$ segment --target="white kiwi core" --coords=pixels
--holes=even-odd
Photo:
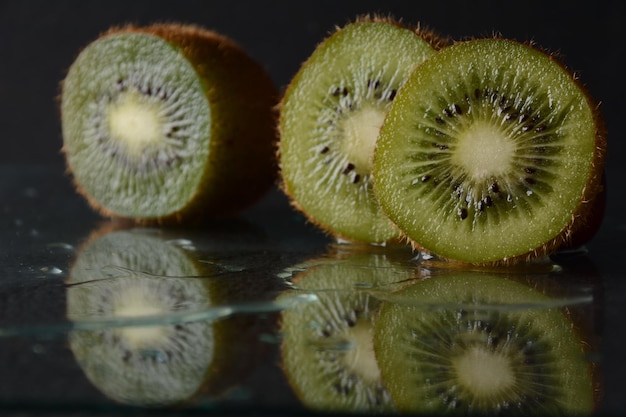
[[[355,163],[356,166],[367,167],[368,173],[372,168],[372,159],[374,152],[376,142],[386,114],[380,109],[370,107],[366,107],[346,118],[343,122],[343,131],[345,135],[342,144],[342,150],[347,155],[349,160]]]
[[[479,347],[474,347],[466,352],[454,361],[454,366],[461,384],[478,396],[487,397],[507,389],[515,383],[515,377],[508,358],[493,352],[489,352]]]
[[[347,336],[352,345],[343,358],[345,365],[363,378],[368,383],[377,382],[380,378],[380,372],[374,352],[373,338],[371,325],[364,322],[358,322],[355,326],[349,329]]]
[[[136,156],[140,156],[145,149],[151,145],[156,144],[163,140],[162,130],[163,120],[159,113],[159,107],[157,103],[152,103],[145,99],[135,90],[131,90],[123,95],[114,103],[108,108],[108,124],[112,139],[118,142],[125,147],[129,155]]]
[[[130,288],[116,304],[112,314],[116,317],[131,318],[153,316],[163,314],[162,308],[157,304],[140,288]],[[152,325],[154,326],[141,326],[123,327],[118,329],[118,333],[128,346],[137,349],[148,346],[158,346],[166,343],[169,336],[166,326]]]
[[[472,178],[476,180],[481,180],[491,176],[503,175],[510,169],[516,149],[514,142],[503,132],[497,127],[488,122],[482,121],[478,121],[467,127],[466,131],[459,135],[456,151],[451,155],[451,162],[460,167]]]

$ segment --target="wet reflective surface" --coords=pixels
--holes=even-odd
[[[573,415],[612,414],[623,410],[624,371],[623,347],[624,280],[621,258],[625,230],[609,216],[600,234],[584,249],[513,269],[461,268],[400,248],[338,244],[316,231],[290,209],[281,193],[275,192],[238,217],[191,230],[131,227],[97,217],[71,189],[68,178],[47,167],[1,167],[3,177],[12,179],[1,184],[3,273],[0,279],[0,409],[23,413],[47,410],[59,412],[96,410],[117,413],[148,410],[174,414],[195,411],[218,414],[226,412],[287,413],[341,412],[371,414],[550,414]]]

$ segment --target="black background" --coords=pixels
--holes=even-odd
[[[4,152],[0,152],[0,163],[13,162],[60,163],[61,137],[56,101],[60,82],[80,49],[109,27],[126,23],[147,24],[159,21],[195,23],[220,32],[240,43],[252,56],[264,65],[278,87],[284,88],[313,49],[335,26],[345,24],[360,14],[375,12],[400,18],[411,24],[419,23],[456,40],[472,37],[490,36],[495,33],[522,41],[532,40],[547,50],[560,53],[564,63],[578,74],[595,99],[600,101],[610,133],[609,169],[619,168],[619,155],[623,149],[619,124],[623,111],[624,83],[621,79],[626,17],[623,2],[519,1],[502,2],[440,1],[357,1],[335,0],[300,1],[286,0],[248,1],[244,0],[166,1],[110,0],[86,1],[10,0],[0,2],[0,123]]]
[[[335,0],[298,1],[294,0],[255,1],[241,0],[178,0],[174,1],[116,0],[97,1],[73,0],[0,0],[0,144],[0,164],[43,164],[57,166],[60,176],[65,167],[60,150],[62,142],[57,101],[60,83],[79,50],[111,26],[127,23],[146,24],[165,21],[198,24],[233,38],[265,67],[281,91],[321,40],[338,25],[343,25],[362,13],[379,13],[400,18],[411,24],[419,23],[456,40],[497,34],[521,41],[531,40],[547,50],[560,53],[562,62],[577,74],[600,105],[608,130],[607,171],[609,202],[607,220],[595,247],[594,259],[604,264],[611,276],[607,283],[607,328],[615,329],[623,327],[623,302],[626,280],[622,280],[621,258],[626,235],[626,222],[623,217],[626,206],[622,184],[626,178],[626,160],[623,128],[626,96],[623,61],[625,55],[626,15],[624,1],[593,1],[583,2],[561,1],[536,1],[480,2],[448,0],[413,1]],[[622,362],[608,364],[607,383],[614,391],[626,379]],[[606,355],[613,359],[623,356],[624,336],[610,334]],[[624,409],[623,397],[613,394],[604,406],[608,411]]]
[[[626,174],[624,135],[619,123],[624,122],[626,91],[622,67],[626,49],[626,7],[623,1],[496,1],[438,0],[424,1],[402,0],[325,0],[307,1],[285,0],[180,0],[172,1],[152,0],[0,0],[0,140],[4,147],[0,155],[0,164],[15,163],[56,164],[62,172],[64,164],[60,150],[62,142],[57,101],[60,83],[79,51],[109,27],[126,23],[145,24],[160,22],[194,23],[227,35],[239,43],[268,70],[277,87],[283,89],[318,43],[334,29],[365,13],[378,13],[398,18],[409,24],[420,24],[456,40],[496,34],[521,41],[533,41],[542,48],[559,54],[562,62],[578,75],[600,107],[607,125],[609,146],[607,156],[609,194],[608,217],[621,225],[626,205],[621,186]]]

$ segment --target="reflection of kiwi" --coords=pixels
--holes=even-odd
[[[357,252],[308,262],[309,267],[293,278],[293,284],[297,289],[283,294],[280,298],[294,297],[303,292],[315,295],[314,300],[300,303],[282,313],[282,364],[288,379],[296,394],[307,407],[329,411],[387,411],[393,408],[386,390],[381,382],[372,344],[372,319],[379,306],[378,300],[366,292],[363,288],[377,288],[382,289],[410,278],[413,272],[404,266],[389,259],[382,253]]]
[[[583,344],[567,316],[558,308],[559,300],[544,295],[523,284],[496,275],[457,272],[420,281],[396,293],[381,309],[376,322],[375,349],[382,376],[397,407],[403,411],[430,414],[442,412],[483,415],[511,414],[532,415],[584,415],[593,412],[595,391],[591,365],[585,357]]]
[[[375,142],[384,117],[398,90],[414,67],[435,52],[430,43],[412,31],[389,20],[364,18],[335,32],[319,45],[291,82],[282,101],[280,121],[280,162],[284,190],[291,197],[293,205],[307,215],[309,219],[329,232],[347,239],[369,242],[381,242],[396,237],[397,231],[382,214],[372,195],[371,160]]]
[[[256,200],[273,182],[275,174],[274,142],[276,137],[272,107],[276,99],[275,89],[262,68],[248,57],[241,48],[225,37],[196,27],[173,25],[156,25],[147,27],[128,27],[113,29],[86,47],[72,65],[63,83],[61,105],[65,155],[78,189],[103,214],[133,218],[144,221],[157,220],[162,222],[229,214]]]
[[[605,144],[602,126],[595,107],[573,77],[550,57],[535,49],[512,41],[497,38],[464,42],[445,48],[417,68],[397,95],[381,132],[375,153],[374,173],[376,194],[384,210],[415,244],[444,257],[472,263],[508,262],[544,255],[564,243],[587,215],[594,197],[600,189]]]
[[[234,385],[248,372],[264,350],[258,338],[262,326],[256,327],[252,316],[234,317],[218,320],[220,305],[228,313],[231,292],[237,291],[236,302],[243,302],[245,296],[237,277],[210,278],[211,270],[188,253],[153,231],[134,229],[115,231],[93,239],[81,250],[70,272],[67,294],[67,314],[78,329],[70,334],[70,346],[87,377],[108,397],[127,404],[146,406],[166,406],[186,400],[199,391],[214,397]],[[256,349],[253,356],[246,349]]]

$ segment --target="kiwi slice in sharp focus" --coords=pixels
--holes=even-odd
[[[496,275],[459,272],[420,281],[394,294],[394,299],[382,305],[375,327],[375,350],[383,379],[398,409],[405,412],[430,415],[441,413],[489,415],[590,415],[595,406],[595,387],[592,366],[585,356],[584,345],[568,317],[559,306],[559,302],[521,283]]]
[[[414,31],[404,28],[388,19],[363,18],[338,30],[323,41],[304,64],[289,85],[281,104],[279,158],[284,191],[291,197],[293,205],[304,213],[311,221],[330,233],[344,239],[367,242],[383,242],[398,236],[398,231],[383,214],[372,193],[371,162],[375,143],[385,115],[397,92],[413,68],[435,52],[431,43]]]
[[[418,67],[397,95],[381,131],[374,158],[375,191],[385,211],[415,244],[443,257],[473,263],[508,262],[546,254],[564,242],[583,221],[601,184],[605,146],[604,133],[599,114],[586,93],[569,72],[548,55],[532,47],[513,41],[495,38],[468,41],[447,47]]]
[[[67,315],[76,328],[69,335],[70,347],[86,376],[104,395],[119,403],[147,407],[164,407],[188,402],[201,396],[211,399],[221,396],[238,383],[251,371],[267,350],[260,341],[259,334],[266,327],[251,316],[223,317],[220,308],[230,311],[233,296],[238,304],[245,302],[245,293],[236,277],[212,276],[214,265],[205,264],[193,253],[176,245],[178,240],[157,230],[145,229],[116,230],[107,226],[92,236],[80,250],[70,270],[67,292]]]
[[[279,299],[283,301],[292,300],[304,293],[312,296],[312,300],[302,301],[283,311],[281,316],[282,342],[282,365],[286,376],[295,393],[306,407],[322,411],[365,412],[384,412],[394,409],[389,396],[380,379],[380,373],[373,351],[373,317],[380,303],[376,297],[370,295],[370,291],[383,291],[412,277],[413,272],[406,263],[390,258],[382,252],[374,253],[363,251],[358,251],[351,253],[343,252],[307,262],[304,270],[293,278],[294,289],[281,294]]]
[[[145,27],[127,27],[111,30],[86,47],[71,66],[62,86],[61,110],[65,157],[78,189],[102,214],[159,222],[194,220],[231,214],[255,201],[273,184],[276,174],[275,142],[277,138],[273,108],[278,100],[274,85],[262,68],[231,40],[221,35],[196,27],[164,24]]]

